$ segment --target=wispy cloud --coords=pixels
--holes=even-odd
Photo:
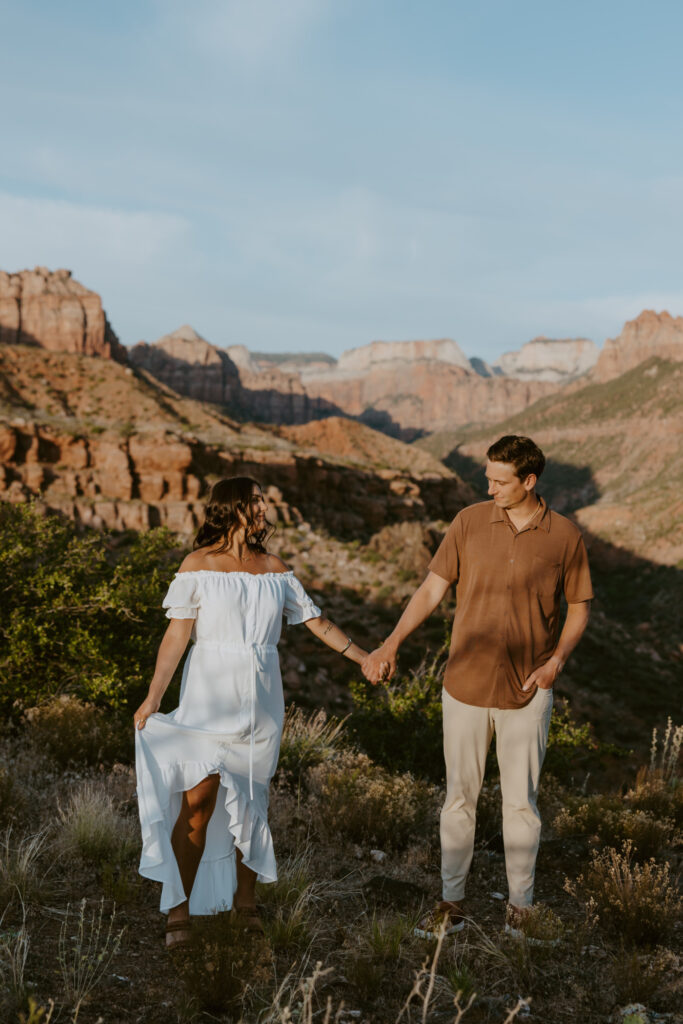
[[[286,56],[326,18],[331,8],[331,0],[196,0],[190,5],[184,0],[157,0],[157,8],[162,22],[171,27],[174,32],[180,29],[206,54],[234,58],[247,68],[278,61],[280,57]]]
[[[175,248],[187,238],[190,226],[183,218],[167,213],[142,212],[92,206],[61,200],[20,197],[0,191],[0,222],[2,226],[2,241],[0,245],[0,263],[4,269],[14,269],[7,263],[28,265],[45,264],[50,266],[99,265],[110,267],[123,262],[138,269],[157,262],[171,246]]]

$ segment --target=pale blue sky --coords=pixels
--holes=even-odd
[[[154,339],[186,322],[218,345],[243,344],[258,350],[324,350],[334,354],[376,339],[454,337],[468,354],[491,359],[537,335],[593,337],[599,344],[645,307],[683,315],[682,241],[683,235],[683,6],[678,1],[428,0],[84,0],[0,0],[0,269],[67,266],[86,285],[101,293],[110,320],[124,343]]]

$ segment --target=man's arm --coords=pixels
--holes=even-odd
[[[429,572],[422,584],[414,593],[391,634],[382,645],[365,658],[361,664],[363,673],[371,683],[376,684],[383,678],[390,679],[395,672],[398,649],[405,639],[420,625],[424,622],[440,603],[451,583],[434,573]],[[382,665],[389,665],[389,672],[382,672]]]
[[[543,689],[550,689],[560,673],[569,656],[581,638],[589,621],[590,609],[590,601],[585,601],[568,605],[567,616],[554,653],[544,665],[534,671],[526,680],[523,689],[528,691],[534,684]]]

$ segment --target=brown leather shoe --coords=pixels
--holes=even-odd
[[[452,901],[440,901],[433,910],[427,913],[420,921],[413,933],[417,937],[433,940],[438,938],[441,927],[445,924],[444,936],[447,936],[461,931],[464,927],[466,918],[462,908],[459,904]]]
[[[260,934],[264,933],[263,925],[256,905],[250,905],[240,906],[234,905],[232,912],[239,927],[248,932]]]

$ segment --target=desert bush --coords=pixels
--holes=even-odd
[[[432,658],[424,661],[415,671],[388,684],[375,687],[365,680],[353,681],[350,686],[355,708],[349,722],[350,731],[365,752],[376,761],[393,771],[409,771],[436,782],[441,782],[444,777],[441,697],[446,653],[443,648]]]
[[[292,704],[288,707],[285,717],[280,749],[279,768],[287,780],[298,782],[307,769],[329,759],[341,747],[344,722],[328,717],[324,710],[306,712]]]
[[[676,842],[679,837],[673,819],[659,818],[650,810],[632,809],[624,805],[620,798],[599,794],[586,798],[567,797],[567,804],[554,819],[552,826],[556,834],[561,837],[578,836],[587,837],[592,844],[602,846],[621,847],[626,840],[630,840],[633,856],[639,860],[645,860],[657,855]]]
[[[651,777],[645,768],[638,771],[635,786],[626,793],[624,800],[628,805],[636,810],[648,812],[659,818],[670,818],[678,828],[683,827],[683,786],[680,781],[672,785],[662,778]]]
[[[134,743],[132,726],[129,721],[123,722],[96,706],[69,695],[61,695],[38,706],[27,709],[23,715],[27,737],[34,747],[50,757],[62,768],[74,763],[90,764],[110,763],[118,759],[129,760],[132,755]]]
[[[59,851],[70,856],[76,854],[89,863],[96,865],[118,865],[131,858],[138,848],[138,829],[133,822],[118,811],[111,796],[101,784],[86,781],[70,797],[65,807],[58,810],[60,825],[57,840]]]
[[[638,772],[635,785],[625,796],[625,800],[633,809],[650,812],[658,818],[670,818],[678,828],[683,828],[683,779],[679,776],[681,743],[683,739],[683,726],[674,727],[669,717],[660,748],[657,728],[653,730],[649,764],[641,766]]]
[[[521,918],[516,926],[531,943],[557,944],[564,933],[564,926],[562,921],[552,909],[546,905],[539,902],[529,909]]]
[[[619,950],[613,957],[610,974],[615,991],[616,1001],[621,1004],[632,1002],[650,1004],[653,999],[666,997],[667,979],[673,982],[672,989],[675,985],[674,979],[680,968],[679,958],[669,950],[658,946],[653,952],[639,952],[631,947]]]
[[[36,503],[14,505],[0,504],[0,589],[3,607],[0,671],[3,681],[0,710],[11,714],[17,701],[20,709],[34,706],[53,696],[67,691],[84,700],[119,708],[143,698],[154,657],[166,621],[159,608],[171,571],[168,560],[177,555],[177,542],[169,531],[161,529],[122,538],[95,531],[80,533],[72,522],[56,514],[44,512]]]
[[[683,901],[671,881],[669,863],[658,864],[652,859],[644,864],[633,863],[631,842],[627,841],[620,852],[613,848],[593,852],[589,869],[573,883],[567,880],[564,888],[583,903],[588,913],[605,932],[630,943],[652,945],[664,941],[671,932],[680,913]]]
[[[351,751],[343,751],[334,760],[309,769],[305,782],[312,796],[313,810],[319,826],[327,835],[364,845],[373,844],[383,847],[400,849],[416,835],[434,829],[436,823],[438,794],[434,786],[416,779],[408,773],[393,775],[383,768],[373,763],[366,755]]]

